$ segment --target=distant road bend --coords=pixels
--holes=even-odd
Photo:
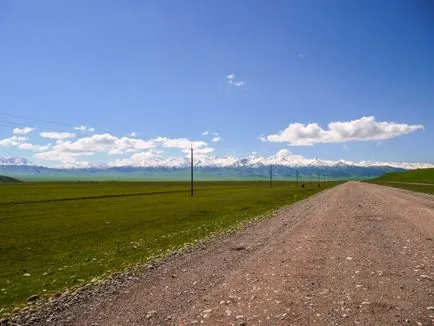
[[[231,235],[214,240],[191,252],[175,255],[162,264],[127,284],[117,284],[112,291],[90,297],[59,312],[44,315],[39,322],[44,325],[297,325],[434,325],[434,196],[360,182],[348,182],[322,192],[277,213],[272,218],[255,223]]]

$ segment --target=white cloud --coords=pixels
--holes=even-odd
[[[42,145],[27,143],[28,138],[27,137],[19,136],[13,136],[8,138],[0,140],[0,147],[10,148],[11,147],[15,147],[22,150],[28,150],[37,152],[38,151],[44,151],[48,150],[51,146],[51,144]]]
[[[217,142],[222,141],[222,138],[219,136],[215,136],[212,138],[212,142]]]
[[[130,132],[132,133],[128,133],[127,136],[130,137],[137,137],[137,132]]]
[[[127,137],[117,137],[106,132],[105,134],[96,134],[91,136],[78,139],[74,141],[68,140],[57,140],[56,144],[49,147],[49,151],[35,154],[34,157],[41,159],[61,162],[71,164],[75,163],[80,156],[90,156],[99,153],[105,153],[110,156],[123,155],[130,153],[136,153],[151,150],[152,155],[158,155],[162,153],[157,148],[169,148],[180,149],[180,153],[189,154],[191,146],[197,155],[210,153],[214,150],[204,141],[192,141],[186,138],[173,138],[159,137],[149,140]],[[122,158],[114,162],[124,162]],[[134,156],[135,159],[140,156]]]
[[[14,128],[13,130],[13,134],[27,134],[33,131],[35,129],[31,127],[25,127],[23,128]]]
[[[19,136],[14,136],[0,140],[0,147],[12,147],[20,145],[20,144],[28,139],[27,137]]]
[[[60,152],[56,150],[51,150],[46,152],[41,152],[33,155],[33,157],[40,159],[51,161],[59,161],[63,163],[74,161],[77,160],[74,158],[81,156],[89,156],[95,154],[90,152],[78,153],[70,153]]]
[[[209,133],[209,131],[207,130],[201,133],[202,136],[207,136]]]
[[[75,134],[74,133],[64,132],[41,132],[40,135],[41,137],[51,139],[61,140],[71,138],[75,138]]]
[[[382,140],[393,138],[401,135],[410,133],[424,128],[423,125],[418,125],[400,124],[393,122],[377,122],[374,116],[370,116],[346,122],[332,122],[328,124],[328,129],[321,128],[318,123],[303,124],[299,123],[291,123],[288,127],[277,134],[273,134],[266,136],[261,136],[260,139],[265,142],[283,143],[287,143],[292,146],[309,146],[318,143],[334,143],[352,141],[359,141]]]
[[[203,141],[192,141],[186,138],[179,138],[171,139],[164,137],[159,137],[151,140],[156,143],[160,146],[166,148],[176,148],[180,149],[185,153],[189,153],[191,148],[193,148],[195,153],[201,153],[203,154],[211,152],[215,150],[213,148],[209,148],[207,143]]]
[[[94,132],[95,130],[95,128],[86,126],[84,125],[80,125],[82,126],[78,126],[74,127],[74,131],[75,130],[82,132]]]
[[[236,80],[235,75],[236,74],[231,73],[226,76],[226,81],[228,85],[236,87],[247,87],[247,82],[245,81]]]
[[[104,134],[96,134],[89,137],[81,138],[75,141],[58,141],[56,145],[53,146],[53,150],[69,155],[90,155],[101,152],[107,151],[111,155],[116,155],[131,151],[138,151],[153,148],[156,146],[153,142],[140,139],[125,137],[120,138],[107,133]]]
[[[17,147],[22,150],[28,150],[38,152],[47,151],[51,146],[51,144],[43,145],[27,143],[22,143],[17,146]]]
[[[244,86],[244,87],[246,86],[246,82],[244,81],[231,81],[230,84],[236,87],[240,87]]]

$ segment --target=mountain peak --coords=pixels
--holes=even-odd
[[[0,157],[0,165],[16,165],[20,166],[27,165],[25,166],[33,165],[33,163],[28,160],[24,158],[18,157]]]

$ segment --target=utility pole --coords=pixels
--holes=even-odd
[[[270,165],[270,170],[269,183],[269,187],[272,188],[272,165]]]
[[[296,171],[296,175],[297,189],[299,185],[299,173],[297,169]]]
[[[193,148],[191,145],[191,182],[190,186],[191,190],[191,195],[193,198],[194,194],[194,184],[193,167],[194,163],[193,158],[194,160],[193,153]]]

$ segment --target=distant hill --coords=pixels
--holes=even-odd
[[[397,182],[420,183],[425,183],[434,184],[434,169],[433,168],[429,169],[420,169],[401,172],[393,172],[387,173],[382,176],[375,179],[372,181],[385,182]]]
[[[22,182],[22,181],[15,178],[10,177],[6,176],[0,175],[0,183],[15,183]]]

